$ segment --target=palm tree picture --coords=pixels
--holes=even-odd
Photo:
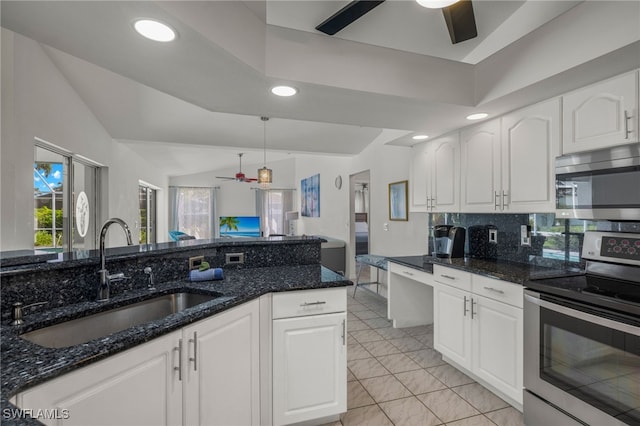
[[[224,230],[223,229],[226,225],[226,232],[234,231],[238,231],[238,225],[240,224],[240,220],[236,217],[225,216],[220,218],[220,228],[222,232]]]

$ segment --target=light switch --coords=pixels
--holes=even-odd
[[[389,227],[388,223],[383,223],[383,230],[385,231],[389,231]]]

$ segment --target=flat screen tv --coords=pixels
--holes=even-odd
[[[260,224],[260,218],[257,216],[221,216],[219,220],[220,232],[220,237],[261,237]]]

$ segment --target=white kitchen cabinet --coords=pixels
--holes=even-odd
[[[428,143],[424,142],[412,147],[412,156],[410,166],[410,173],[411,179],[409,180],[410,190],[410,212],[427,212],[427,188],[429,168],[427,153]]]
[[[39,418],[44,424],[85,425],[174,425],[182,423],[182,383],[178,378],[179,355],[178,348],[181,332],[177,331],[62,376],[27,390],[17,395],[16,405],[24,409],[54,409],[58,419]]]
[[[273,425],[288,424],[337,415],[347,410],[346,401],[346,292],[344,288],[337,288],[275,294],[273,298]]]
[[[425,325],[433,323],[433,287],[434,283],[432,274],[392,262],[388,262],[388,288],[387,315],[393,322],[393,326],[397,328]]]
[[[464,129],[460,133],[461,165],[461,203],[460,207],[463,212],[473,212],[478,213],[499,211],[502,207],[501,178],[501,162],[500,119],[495,119]]]
[[[560,155],[560,99],[556,98],[504,115],[501,120],[502,125],[501,137],[502,165],[501,169],[502,181],[500,192],[500,210],[504,211],[525,213],[550,212],[555,211],[555,178],[554,167],[555,157]]]
[[[523,359],[523,339],[522,286],[434,264],[434,277],[437,283],[435,289],[434,348],[442,353],[445,360],[462,369],[477,380],[489,386],[518,406],[522,407]]]
[[[185,425],[238,425],[247,426],[260,424],[260,363],[260,343],[259,300],[254,300],[192,325],[183,329],[183,347],[184,413]]]
[[[563,127],[562,150],[563,154],[578,152],[637,142],[639,141],[638,121],[638,72],[634,71],[588,86],[562,96],[563,108]]]
[[[459,210],[460,166],[460,145],[458,131],[449,135],[434,140],[429,143],[427,152],[428,170],[429,168],[427,187],[427,207],[430,212],[454,212]]]

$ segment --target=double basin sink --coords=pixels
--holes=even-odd
[[[62,348],[81,344],[145,323],[161,319],[189,308],[214,300],[223,296],[219,293],[211,294],[202,294],[187,292],[179,292],[159,296],[143,301],[124,306],[46,327],[22,334],[20,337],[41,346],[49,348]]]

